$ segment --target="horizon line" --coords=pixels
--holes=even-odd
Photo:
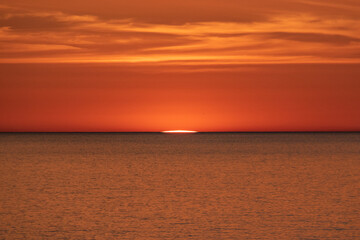
[[[147,133],[152,134],[156,133],[161,134],[166,134],[162,131],[0,131],[0,134],[10,133],[14,133],[14,134],[18,133],[25,134],[30,133],[28,134],[35,133],[45,133],[43,134],[50,133],[65,133],[63,134],[70,133],[88,133],[90,134],[95,133],[93,134],[100,133],[109,133],[130,134],[140,134],[138,133],[145,134]],[[260,133],[360,133],[360,130],[348,131],[340,131],[342,130],[336,131],[322,131],[318,130],[320,131],[196,131],[195,133],[199,134],[204,133],[215,133],[213,134],[220,133],[255,133],[253,134]]]

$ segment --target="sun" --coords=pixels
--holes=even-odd
[[[162,131],[162,133],[166,133],[177,134],[186,134],[193,133],[197,133],[197,131],[189,130],[169,130],[165,131]]]

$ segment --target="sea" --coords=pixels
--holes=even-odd
[[[0,239],[214,239],[312,239],[360,239],[360,133],[209,133],[187,134],[137,133],[1,133],[0,138]]]

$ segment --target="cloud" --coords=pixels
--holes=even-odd
[[[140,21],[136,18],[106,19],[99,16],[87,14],[82,15],[65,13],[60,11],[44,11],[2,6],[0,10],[0,22],[1,62],[101,62],[177,62],[212,63],[216,62],[220,64],[241,63],[300,62],[360,62],[360,20],[349,18],[326,17],[307,13],[285,14],[280,11],[254,21],[191,21],[183,24],[163,23],[155,23],[151,21]],[[302,4],[311,4],[310,1],[295,1]]]

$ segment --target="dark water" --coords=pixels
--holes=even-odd
[[[149,134],[0,134],[0,239],[360,239],[360,133],[347,134],[206,134],[184,135]]]

